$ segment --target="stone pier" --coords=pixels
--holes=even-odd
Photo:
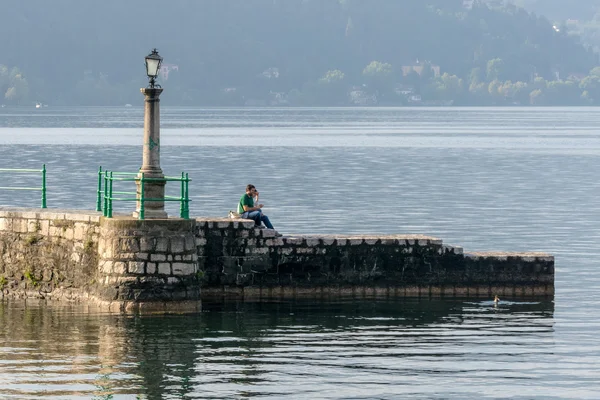
[[[444,244],[441,239],[419,235],[324,235],[312,236],[290,235],[276,238],[275,231],[256,229],[253,221],[212,218],[138,220],[124,215],[109,219],[94,212],[5,208],[0,208],[0,298],[31,298],[89,302],[117,311],[156,310],[199,310],[202,298],[268,299],[307,296],[318,298],[337,296],[367,297],[373,296],[466,297],[491,298],[495,295],[514,298],[537,296],[552,296],[554,292],[554,256],[541,253],[465,253],[461,247]]]

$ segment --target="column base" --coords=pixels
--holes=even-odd
[[[145,211],[144,209],[144,219],[168,219],[168,215],[165,211],[159,210],[150,210],[146,209]],[[139,218],[139,211],[136,211],[132,213],[134,218]]]

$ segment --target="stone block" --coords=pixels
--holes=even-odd
[[[180,276],[187,275],[191,275],[195,274],[196,270],[196,267],[194,263],[173,263],[173,275]]]
[[[145,274],[145,262],[137,261],[130,261],[128,264],[128,273],[131,274]]]
[[[158,238],[156,238],[156,246],[155,248],[157,252],[163,252],[163,253],[168,251],[168,248],[169,242],[168,238],[160,237]]]
[[[140,247],[139,242],[137,238],[120,238],[118,242],[118,251],[122,253],[135,253],[140,251]]]
[[[78,221],[75,225],[74,230],[74,240],[82,241],[86,238],[88,230],[89,225],[79,222]]]
[[[20,219],[15,221],[16,222],[13,226],[15,229],[16,227],[15,232],[20,233],[27,233],[28,231],[28,220],[24,219]]]
[[[315,250],[315,248],[308,247],[306,248],[296,248],[296,254],[314,254]]]
[[[190,251],[194,250],[196,246],[195,239],[193,236],[187,236],[184,238],[185,244],[184,242],[185,251]]]
[[[185,250],[184,238],[182,237],[172,237],[170,241],[171,249],[171,253],[174,254],[179,254],[184,252]]]
[[[127,264],[124,262],[113,262],[112,273],[114,274],[123,275],[127,273]]]
[[[278,233],[273,229],[262,229],[261,232],[261,237],[264,238],[272,238],[276,237],[276,233]]]
[[[335,239],[331,238],[325,238],[321,239],[323,245],[327,246],[331,246],[334,245]]]
[[[154,238],[142,237],[140,239],[140,251],[145,252],[151,252],[154,250],[155,240]]]
[[[40,228],[39,233],[45,236],[48,236],[50,223],[48,220],[39,220],[40,226]]]
[[[293,253],[294,249],[292,248],[282,248],[278,250],[278,253],[282,255],[289,255]]]
[[[283,239],[285,244],[290,245],[302,245],[304,241],[304,238],[300,237],[289,237]]]
[[[369,239],[365,239],[364,242],[368,245],[375,245],[378,241],[380,239],[376,239],[370,238]]]
[[[268,254],[269,252],[269,248],[267,247],[258,247],[260,248],[256,248],[252,249],[251,254]]]
[[[196,246],[205,246],[207,244],[207,240],[204,238],[199,238],[197,237],[195,241],[196,241]]]
[[[155,262],[163,262],[167,260],[167,256],[164,254],[150,254],[150,261]]]
[[[120,276],[122,277],[117,277],[116,282],[117,283],[120,285],[129,285],[137,283],[138,279],[137,277],[125,276]]]
[[[348,239],[348,241],[351,246],[355,246],[360,245],[363,243],[363,239],[361,238],[351,238],[353,239]]]
[[[75,235],[74,233],[74,229],[73,227],[69,227],[65,229],[63,229],[63,237],[68,240],[74,240]]]
[[[137,254],[135,253],[119,253],[116,258],[123,261],[135,260],[137,258]]]
[[[41,227],[38,220],[34,220],[30,219],[31,220],[27,220],[28,228],[27,232],[32,233],[38,233]]]
[[[158,274],[161,275],[170,275],[172,274],[171,269],[171,263],[157,263]]]
[[[146,268],[146,274],[151,275],[155,274],[157,271],[157,264],[155,263],[147,263]]]
[[[110,276],[106,276],[103,281],[103,284],[106,286],[110,286],[115,285],[118,281],[118,277]]]
[[[254,221],[250,220],[243,220],[239,222],[239,223],[242,228],[248,230],[253,229],[255,224]]]
[[[102,261],[100,262],[99,263],[99,269],[100,273],[105,274],[111,274],[113,271],[113,262],[111,261]]]
[[[306,245],[311,247],[315,247],[319,245],[320,243],[320,239],[318,238],[306,238]]]
[[[208,225],[206,220],[198,219],[197,217],[196,221],[196,225],[198,230],[204,230],[206,229]]]
[[[229,221],[221,221],[216,223],[216,228],[221,229],[226,229],[230,227],[231,226],[231,222]]]

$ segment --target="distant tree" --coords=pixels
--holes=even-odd
[[[324,84],[337,84],[341,83],[344,79],[345,78],[345,74],[341,71],[336,69],[337,70],[329,70],[319,81],[319,83]]]
[[[589,72],[589,76],[600,77],[600,67],[595,67]]]
[[[469,84],[477,84],[483,81],[484,79],[483,72],[482,74],[481,68],[477,67],[473,68],[469,74],[468,80]]]
[[[345,74],[339,70],[329,70],[318,82],[318,89],[321,103],[329,105],[340,105],[344,103],[346,99],[346,89],[344,84]]]
[[[452,75],[445,73],[437,78],[433,79],[431,85],[429,86],[430,90],[430,96],[434,96],[438,100],[462,100],[464,93],[464,81],[455,75]]]
[[[393,68],[391,64],[377,61],[373,61],[363,69],[363,75],[370,87],[378,92],[380,96],[384,97],[390,95],[393,91]]]
[[[8,67],[4,65],[0,64],[0,94],[4,93],[8,90],[9,86],[10,78]]]
[[[600,76],[594,75],[590,75],[583,79],[579,84],[581,90],[587,93],[586,99],[595,103],[598,104],[600,103]]]
[[[487,80],[492,81],[496,80],[503,79],[505,75],[504,72],[505,66],[503,60],[499,58],[496,58],[488,61],[486,71]]]
[[[4,98],[8,103],[17,104],[24,104],[28,101],[29,95],[29,84],[18,68],[13,67],[7,77],[6,75],[7,68],[0,68],[0,87],[4,87]]]
[[[468,90],[470,98],[470,102],[475,105],[486,105],[489,101],[488,88],[486,83],[482,82],[483,83],[471,83]]]
[[[388,79],[392,76],[393,72],[393,68],[391,64],[387,63],[383,63],[378,61],[373,61],[368,65],[364,68],[363,73],[364,76],[372,79],[384,80]]]
[[[500,93],[508,103],[513,103],[524,105],[529,103],[529,97],[530,91],[528,84],[524,82],[519,81],[514,83],[510,81],[506,81],[506,82],[498,87]]]
[[[544,105],[544,101],[543,92],[541,89],[536,89],[531,92],[529,96],[530,100],[530,104],[535,106]]]

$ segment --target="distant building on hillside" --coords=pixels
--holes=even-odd
[[[348,99],[351,104],[359,106],[372,106],[377,104],[377,96],[374,94],[370,94],[361,87],[359,86],[351,89],[348,93]]]
[[[474,6],[475,5],[480,4],[484,4],[488,6],[489,7],[495,8],[504,6],[505,2],[505,0],[463,0],[463,8],[469,10],[471,10]]]
[[[178,71],[179,69],[178,65],[172,64],[161,64],[160,70],[159,72],[162,80],[168,80],[169,76],[170,71]]]
[[[473,8],[473,5],[475,0],[463,0],[463,8],[467,9],[469,10]]]
[[[440,75],[440,66],[431,64],[424,63],[420,63],[418,60],[414,65],[402,66],[401,69],[402,67],[403,76],[405,76],[409,75],[413,71],[417,73],[418,75],[422,76],[424,69],[426,65],[429,65],[435,77],[439,77]]]

